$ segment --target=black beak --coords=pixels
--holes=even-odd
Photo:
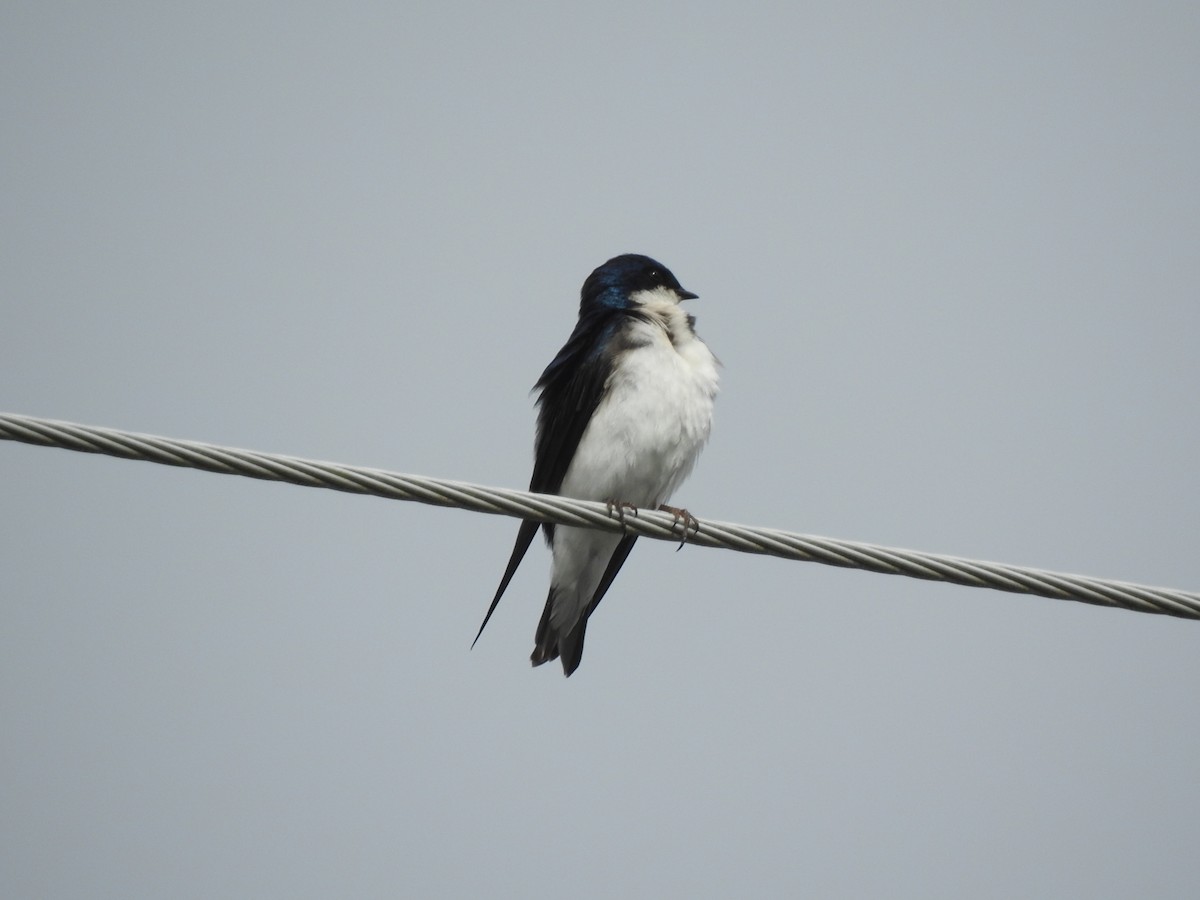
[[[678,294],[681,300],[698,299],[698,295],[694,293],[681,288],[680,287]]]

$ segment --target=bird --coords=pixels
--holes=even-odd
[[[665,504],[693,469],[710,433],[719,380],[719,362],[695,331],[695,318],[680,305],[699,296],[685,289],[668,268],[646,255],[622,254],[606,261],[589,275],[581,288],[578,319],[571,335],[536,383],[538,413],[530,491],[606,503],[624,525],[626,510],[665,509],[682,521],[685,542],[689,528],[700,524],[686,511]],[[580,666],[587,623],[632,550],[637,536],[543,523],[544,536],[552,552],[551,582],[530,658],[535,667],[559,658],[567,678]],[[506,569],[474,642],[478,641],[538,531],[538,522],[523,520]]]

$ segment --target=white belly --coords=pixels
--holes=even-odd
[[[661,328],[647,324],[641,326],[650,343],[625,352],[609,380],[607,391],[585,430],[561,488],[562,495],[591,500],[618,500],[654,508],[666,501],[692,470],[709,435],[718,380],[716,361],[704,343],[692,336],[674,346]]]

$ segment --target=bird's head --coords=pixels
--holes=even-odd
[[[695,299],[697,295],[684,289],[670,270],[660,263],[646,256],[635,254],[625,254],[613,258],[596,268],[586,280],[581,291],[580,313],[604,309],[634,309],[654,303],[668,302],[676,304],[685,299]]]

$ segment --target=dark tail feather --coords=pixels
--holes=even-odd
[[[550,618],[555,599],[555,589],[551,587],[535,637],[535,648],[531,656],[532,665],[538,666],[557,658],[561,658],[564,674],[567,678],[579,667],[582,657],[587,621],[611,585],[632,549],[637,537],[630,535],[622,538],[615,549],[590,601],[576,625],[563,636],[552,628]]]
[[[561,657],[564,675],[568,677],[577,669],[581,661],[586,630],[587,618],[583,617],[567,635],[561,635],[553,629],[550,620],[551,612],[555,598],[555,590],[551,587],[535,637],[535,648],[530,657],[532,665],[536,667]]]
[[[583,619],[573,630],[560,640],[558,649],[565,677],[569,677],[580,665],[583,651],[587,620]]]
[[[511,556],[501,582],[488,609],[478,632],[471,646],[474,647],[496,608],[501,597],[506,589],[534,538],[538,528],[538,522],[522,521]]]

